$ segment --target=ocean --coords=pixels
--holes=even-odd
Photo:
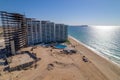
[[[84,44],[88,46],[98,52],[99,55],[103,56],[107,59],[111,60],[111,61],[116,63],[120,65],[120,26],[92,26],[84,27],[86,26],[81,27],[77,26],[69,26],[68,29],[68,34]]]

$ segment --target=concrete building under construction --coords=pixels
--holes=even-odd
[[[1,18],[4,35],[5,43],[6,52],[9,53],[6,55],[12,55],[13,54],[14,56],[15,52],[15,51],[19,50],[21,48],[26,46],[26,40],[27,42],[26,33],[26,29],[25,16],[21,14],[17,13],[10,13],[3,11],[1,11],[0,14],[1,14]]]
[[[40,43],[44,43],[59,42],[63,42],[67,40],[67,35],[68,37],[67,30],[67,26],[63,24],[55,24],[54,22],[46,21],[40,21],[33,18],[26,18],[25,15],[24,15],[17,13],[10,13],[3,11],[0,12],[2,24],[4,35],[5,43],[5,47],[8,55],[14,55],[18,49],[19,51],[19,49],[30,45],[34,45]]]

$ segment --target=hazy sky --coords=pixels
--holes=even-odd
[[[79,25],[83,24],[92,25],[119,25],[120,27],[120,0],[0,0],[0,10],[5,11],[12,12],[16,12],[24,14],[28,17],[32,17],[36,18],[40,20],[48,20],[53,21],[57,23],[62,23],[74,25]]]

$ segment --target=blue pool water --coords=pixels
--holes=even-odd
[[[58,44],[60,45],[55,45],[55,48],[59,49],[63,49],[67,47],[68,46],[64,45]]]

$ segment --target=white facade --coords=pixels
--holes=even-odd
[[[26,19],[27,25],[27,35],[28,39],[27,37],[28,42],[27,40],[28,44],[28,45],[32,45],[42,42],[41,29],[40,21],[39,21],[29,18]]]
[[[44,43],[55,42],[54,39],[54,29],[55,31],[54,27],[54,23],[53,22],[45,21],[41,21],[41,25],[42,33],[42,42]]]
[[[67,31],[67,25],[61,24],[55,24],[55,41],[58,42],[66,41],[67,39],[68,34]]]
[[[67,26],[63,24],[54,24],[53,22],[47,21],[39,21],[29,18],[27,20],[27,33],[28,41],[28,45],[33,45],[39,43],[45,43],[58,42],[62,42],[66,40],[67,40],[67,34],[68,36],[67,31]]]

